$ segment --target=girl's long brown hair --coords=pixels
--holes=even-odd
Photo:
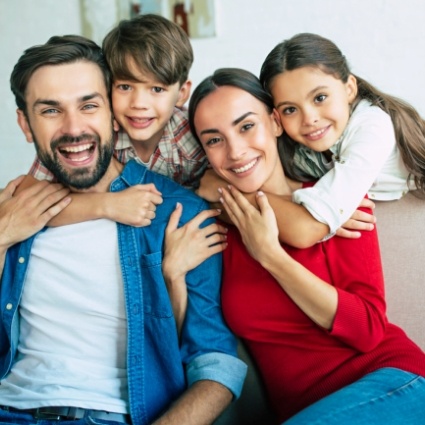
[[[414,108],[406,102],[398,98],[382,92],[363,79],[351,73],[344,55],[332,41],[318,35],[309,33],[302,33],[280,43],[268,54],[261,68],[260,80],[265,89],[270,92],[270,86],[276,76],[284,72],[307,66],[317,67],[322,71],[333,75],[346,83],[350,74],[357,78],[358,93],[353,108],[362,99],[369,100],[372,104],[377,106],[390,115],[393,123],[396,139],[404,163],[417,188],[425,195],[425,122]],[[282,157],[286,172],[290,177],[300,180],[307,180],[306,176],[300,174],[296,169],[293,159],[294,151],[296,142],[286,136],[282,147],[284,151]]]

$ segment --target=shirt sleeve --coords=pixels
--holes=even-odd
[[[329,226],[331,235],[335,233],[338,228],[350,218],[377,178],[385,163],[396,148],[396,143],[393,125],[390,116],[379,108],[368,106],[365,111],[354,117],[350,123],[343,141],[342,140],[339,154],[335,156],[335,166],[317,181],[314,187],[300,189],[294,192],[293,201],[302,205],[319,221]]]
[[[378,345],[384,336],[387,323],[383,273],[378,240],[376,230],[363,232],[359,239],[347,239],[336,236],[323,244],[328,260],[331,277],[338,294],[338,305],[332,329],[329,333],[347,344],[362,352],[370,351]],[[370,212],[370,210],[362,209],[363,211]]]
[[[225,323],[222,315],[220,294],[221,282],[222,258],[221,254],[216,254],[206,260],[196,268],[187,274],[186,281],[188,292],[188,304],[186,316],[182,329],[181,340],[181,350],[183,362],[186,366],[187,379],[190,384],[201,379],[213,380],[220,383],[229,389],[235,397],[239,397],[248,367],[237,357],[237,340]],[[202,201],[202,210],[209,206]],[[205,226],[212,223],[212,219],[204,223]]]
[[[36,157],[30,169],[28,174],[34,177],[39,180],[46,180],[52,182],[56,181],[55,177],[43,164],[37,156]]]

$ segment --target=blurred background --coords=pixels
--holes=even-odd
[[[299,32],[314,32],[333,40],[347,57],[353,72],[368,80],[380,89],[402,98],[412,104],[425,118],[425,25],[425,2],[421,0],[291,0],[187,0],[183,1],[163,0],[12,0],[0,0],[0,91],[1,105],[0,130],[0,188],[13,178],[27,172],[34,158],[35,148],[26,142],[16,122],[16,105],[9,84],[10,73],[23,50],[33,45],[45,43],[51,35],[78,34],[86,35],[100,43],[103,37],[117,21],[141,13],[159,13],[186,26],[191,37],[195,58],[191,76],[194,86],[218,67],[239,67],[247,69],[258,75],[261,65],[268,52],[279,42]]]

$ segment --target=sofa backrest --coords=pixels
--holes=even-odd
[[[386,285],[387,313],[390,321],[402,327],[406,333],[425,351],[425,232],[421,226],[425,226],[425,202],[413,193],[409,193],[400,200],[387,202],[377,202],[375,212]],[[248,375],[240,399],[233,403],[215,423],[215,425],[263,425],[274,424],[272,412],[267,404],[267,399],[258,373],[251,359],[242,344],[238,344],[240,357],[248,364]]]

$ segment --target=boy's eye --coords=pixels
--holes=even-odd
[[[324,101],[327,97],[327,95],[321,94],[317,96],[316,96],[314,100],[315,100],[316,103],[320,103]]]
[[[282,110],[282,115],[289,115],[293,114],[296,110],[296,108],[294,107],[287,107],[283,109]]]
[[[165,89],[161,87],[157,86],[153,87],[152,90],[156,93],[161,93],[165,91]]]
[[[117,84],[116,88],[117,87],[120,90],[127,91],[131,89],[131,86],[127,84]]]

